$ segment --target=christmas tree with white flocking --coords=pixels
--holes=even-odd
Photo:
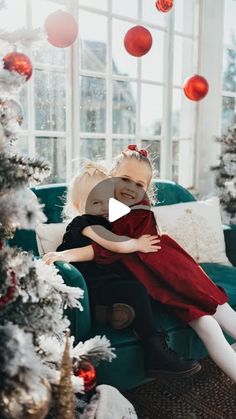
[[[234,224],[236,223],[236,124],[227,130],[229,132],[216,139],[221,145],[221,151],[220,160],[218,165],[212,168],[216,173],[216,184],[217,190],[221,205],[222,211],[222,218],[225,223]]]
[[[76,414],[71,406],[69,413],[66,404],[69,388],[67,384],[71,379],[73,391],[77,393],[84,393],[83,379],[69,372],[68,352],[77,368],[85,357],[96,364],[99,360],[111,360],[114,356],[110,343],[105,337],[98,336],[84,343],[80,342],[73,348],[73,337],[66,338],[65,333],[70,324],[63,312],[66,306],[82,310],[80,301],[83,297],[83,292],[80,288],[67,286],[53,265],[49,266],[39,259],[34,259],[33,255],[18,248],[9,247],[7,240],[12,237],[17,229],[34,229],[37,223],[46,221],[40,205],[27,187],[41,182],[50,172],[50,166],[42,160],[24,157],[15,153],[14,145],[18,138],[18,133],[24,117],[18,98],[19,92],[31,76],[33,69],[29,57],[20,51],[26,46],[39,41],[44,35],[42,30],[19,29],[11,33],[0,30],[0,42],[2,49],[5,53],[0,70],[0,377],[0,418],[45,418],[51,408],[53,395],[57,393],[65,400],[60,405],[61,417],[74,418]],[[66,339],[70,340],[67,346],[67,357],[63,356]],[[0,0],[0,13],[5,3]],[[63,405],[67,413],[63,417]],[[67,370],[67,379],[63,379]]]

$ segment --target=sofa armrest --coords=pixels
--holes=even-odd
[[[231,225],[233,224],[229,225],[223,225],[223,229],[224,233],[226,248],[226,253],[228,258],[233,265],[236,266],[236,225]]]
[[[87,287],[86,283],[81,273],[72,265],[68,263],[62,262],[56,262],[55,264],[66,285],[74,287],[80,287],[84,292],[84,297],[81,301],[83,308],[83,312],[77,308],[67,308],[66,313],[71,323],[70,327],[71,333],[75,338],[75,343],[86,338],[88,335],[91,328],[91,320],[89,299]]]

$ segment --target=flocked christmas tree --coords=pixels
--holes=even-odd
[[[69,321],[64,314],[64,306],[82,308],[79,299],[83,298],[83,291],[78,288],[66,286],[55,267],[46,265],[42,260],[35,260],[32,254],[24,252],[20,249],[8,247],[7,239],[13,235],[16,229],[34,229],[37,222],[46,220],[41,207],[28,188],[32,184],[38,183],[51,172],[48,164],[39,159],[32,159],[15,154],[13,145],[17,140],[17,133],[23,120],[22,108],[17,96],[32,73],[32,67],[29,58],[15,49],[39,40],[43,35],[43,31],[23,29],[10,33],[0,31],[0,43],[4,54],[0,71],[0,378],[0,418],[45,418],[52,405],[52,395],[60,388],[59,394],[73,400],[68,393],[68,388],[63,392],[62,382],[71,382],[68,380],[60,381],[60,371],[66,338],[64,333],[69,326]],[[100,360],[111,360],[114,356],[108,339],[98,336],[84,343],[81,342],[73,348],[73,337],[70,338],[70,356],[77,365],[85,358],[96,363]],[[72,387],[75,393],[84,391],[83,379],[71,372]],[[62,366],[62,376],[65,377],[65,371],[70,374],[69,369]],[[68,419],[74,417],[74,413],[70,416],[65,413],[64,417]],[[0,0],[0,9],[5,5]]]
[[[236,224],[236,124],[229,129],[227,134],[221,136],[216,140],[222,145],[221,150],[220,161],[218,165],[212,168],[216,173],[216,186],[222,209],[222,218],[225,223],[229,223]]]

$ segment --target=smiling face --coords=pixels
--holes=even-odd
[[[113,170],[113,176],[117,177],[116,178],[115,187],[115,198],[126,205],[129,206],[135,205],[143,199],[150,183],[152,174],[149,166],[145,162],[136,160],[135,158],[127,158],[122,161],[115,172]]]
[[[109,179],[101,182],[96,185],[89,194],[86,200],[85,211],[86,214],[101,216],[108,218],[109,200],[112,197],[114,197],[114,186],[113,182]]]

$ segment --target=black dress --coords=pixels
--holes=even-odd
[[[96,304],[108,305],[112,305],[116,303],[124,303],[132,306],[135,312],[135,317],[133,327],[139,336],[144,339],[154,334],[156,330],[149,297],[145,288],[127,269],[121,261],[115,262],[108,265],[97,264],[94,260],[87,262],[75,262],[71,263],[82,273],[87,284],[92,312]],[[111,231],[111,224],[105,218],[91,215],[82,215],[74,218],[68,225],[61,244],[56,251],[61,251],[76,248],[84,247],[89,245],[93,242],[81,233],[86,226],[96,225],[100,225]]]
[[[107,265],[98,264],[92,260],[88,262],[72,262],[73,265],[81,272],[85,279],[89,290],[90,291],[102,286],[112,279],[120,279],[125,276],[126,277],[133,278],[129,271],[125,268],[121,262],[112,263],[112,270],[111,268],[111,264]],[[82,215],[74,218],[68,225],[66,229],[66,233],[64,234],[63,241],[56,250],[61,251],[75,248],[79,248],[87,246],[93,242],[88,238],[82,234],[83,229],[88,226],[96,225],[100,225],[111,231],[111,224],[103,217],[88,215]]]

